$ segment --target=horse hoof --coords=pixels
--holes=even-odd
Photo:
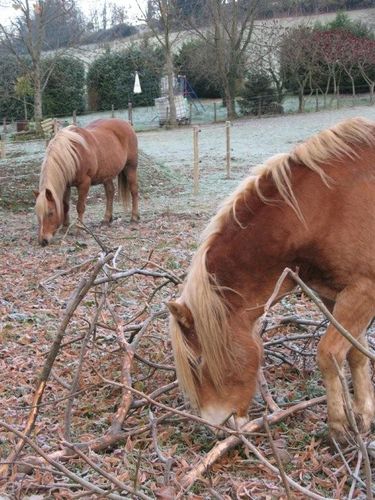
[[[355,412],[355,416],[359,431],[364,434],[368,433],[372,428],[375,424],[373,414],[368,414],[364,413],[362,414]]]
[[[350,434],[351,434],[347,426],[348,425],[343,425],[342,423],[336,422],[334,423],[329,423],[329,435],[330,439],[333,443],[335,442],[339,444],[346,445],[347,445],[350,440]]]
[[[109,221],[105,220],[101,221],[101,226],[108,227],[111,225],[112,219]]]
[[[354,401],[353,404],[353,408],[357,424],[360,432],[365,434],[370,431],[375,424],[375,399],[371,393],[361,405]]]

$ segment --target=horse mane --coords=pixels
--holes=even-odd
[[[48,212],[48,204],[46,196],[46,189],[50,190],[56,202],[58,212],[60,216],[62,212],[62,200],[66,186],[74,180],[79,166],[79,154],[76,146],[88,147],[84,137],[79,134],[76,126],[72,125],[58,132],[53,139],[49,142],[41,169],[39,185],[39,194],[37,198],[35,209],[37,214],[42,217]]]
[[[224,369],[231,369],[231,347],[229,341],[227,306],[223,293],[224,289],[215,281],[215,277],[208,272],[206,262],[206,255],[215,236],[220,232],[232,216],[242,228],[236,217],[236,204],[248,196],[256,195],[265,203],[272,203],[260,190],[260,181],[266,177],[270,178],[281,197],[295,212],[303,223],[303,217],[292,189],[291,178],[291,169],[293,164],[302,165],[320,176],[323,183],[329,186],[330,179],[324,169],[323,163],[329,160],[337,160],[346,157],[353,159],[359,156],[357,150],[375,144],[375,123],[362,118],[351,118],[313,136],[303,143],[297,146],[289,153],[275,156],[256,168],[253,175],[246,178],[230,196],[226,199],[217,213],[211,220],[201,237],[202,242],[192,261],[180,300],[188,306],[194,319],[195,332],[202,350],[202,354],[214,385],[219,389],[222,383]],[[198,360],[176,320],[172,317],[170,328],[178,378],[180,385],[194,406],[199,406],[195,380],[199,375]]]

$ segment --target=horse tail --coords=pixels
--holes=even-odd
[[[118,187],[119,197],[125,208],[126,209],[128,209],[130,205],[130,201],[131,195],[128,179],[127,171],[127,167],[126,167],[119,173],[118,178]]]

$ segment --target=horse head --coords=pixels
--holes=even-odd
[[[63,219],[63,215],[59,209],[58,202],[50,189],[46,188],[40,192],[34,190],[33,192],[36,199],[35,210],[38,220],[39,225],[38,234],[38,240],[40,245],[44,246],[48,245],[59,227],[62,225]]]
[[[241,318],[234,319],[225,327],[237,330],[237,339],[236,344],[226,346],[222,344],[221,352],[216,352],[218,347],[211,344],[208,348],[201,343],[203,338],[197,330],[193,316],[190,310],[182,300],[172,301],[167,304],[171,313],[170,328],[179,383],[192,405],[196,407],[201,417],[214,425],[219,425],[227,422],[231,425],[242,426],[247,420],[247,411],[256,390],[257,374],[262,354],[262,348],[257,335],[250,335],[248,328],[244,328]],[[222,338],[226,337],[226,332],[222,331]]]

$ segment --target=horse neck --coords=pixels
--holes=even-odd
[[[68,183],[64,182],[63,176],[57,177],[54,174],[48,167],[48,156],[46,156],[42,168],[40,179],[39,188],[40,192],[45,194],[47,188],[52,192],[58,211],[62,213],[63,201],[63,197],[67,184]]]
[[[251,324],[264,313],[264,307],[274,292],[276,284],[283,271],[289,264],[285,259],[279,257],[276,251],[274,255],[262,254],[261,245],[262,240],[246,229],[238,227],[238,230],[243,232],[243,244],[239,246],[237,240],[224,232],[214,238],[207,256],[207,268],[210,274],[214,275],[218,283],[222,288],[225,299],[232,316],[241,317],[241,321]],[[277,295],[279,296],[293,289],[295,285],[288,277],[281,285]]]
[[[50,189],[53,193],[54,197],[61,209],[63,197],[67,186],[73,182],[77,174],[77,169],[79,164],[78,159],[78,154],[75,148],[81,139],[79,135],[68,130],[63,130],[58,133],[48,146],[42,166],[40,180],[40,192],[44,189]]]

